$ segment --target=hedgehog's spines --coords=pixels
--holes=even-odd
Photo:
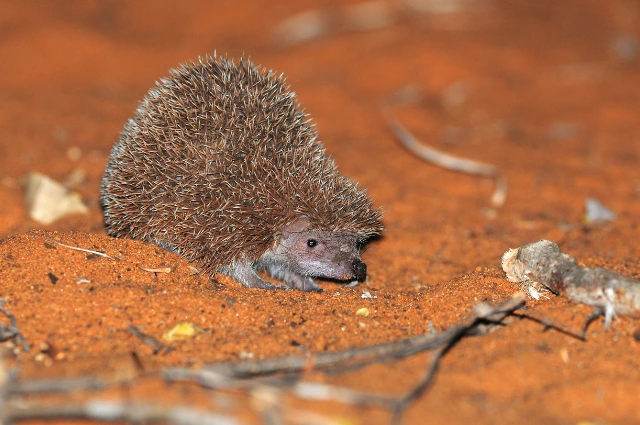
[[[305,215],[317,230],[353,232],[363,239],[377,234],[382,230],[380,210],[373,209],[366,193],[340,174],[334,161],[326,153],[311,119],[299,105],[295,93],[289,90],[283,75],[255,66],[249,58],[242,57],[237,64],[215,53],[170,71],[169,77],[159,79],[138,106],[135,117],[129,120],[110,156],[101,187],[101,198],[108,232],[115,236],[132,237],[172,247],[189,259],[200,263],[212,272],[238,261],[253,262],[273,246],[276,234],[286,225]]]

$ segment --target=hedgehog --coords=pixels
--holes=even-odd
[[[100,190],[100,201],[108,234],[115,237],[130,238],[152,243],[183,256],[212,278],[217,272],[229,276],[248,288],[287,289],[321,292],[313,278],[341,281],[362,280],[366,277],[366,264],[361,260],[360,249],[365,242],[382,232],[382,211],[373,207],[367,193],[339,172],[333,159],[327,154],[316,129],[282,76],[253,64],[250,59],[242,58],[237,62],[214,54],[179,66],[157,82],[139,104],[134,117],[128,120],[108,159]],[[271,283],[260,277],[262,271],[285,285]]]

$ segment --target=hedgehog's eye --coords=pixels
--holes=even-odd
[[[308,239],[307,242],[307,246],[310,247],[314,247],[318,245],[318,242],[314,239]]]

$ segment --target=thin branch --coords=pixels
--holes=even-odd
[[[544,317],[540,318],[528,312],[522,312],[514,312],[513,315],[515,317],[519,317],[527,319],[538,323],[543,325],[547,329],[553,329],[568,336],[570,336],[583,341],[586,341],[584,330],[580,333],[566,328],[553,322],[550,318]]]
[[[436,373],[439,367],[441,360],[451,347],[452,348],[459,339],[450,341],[452,342],[448,345],[439,349],[434,353],[432,361],[425,369],[421,378],[416,385],[402,396],[398,397],[393,403],[391,424],[401,424],[405,409],[411,404],[411,402],[417,399],[431,386],[434,381]]]

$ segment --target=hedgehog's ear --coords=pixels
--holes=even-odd
[[[303,215],[298,217],[295,221],[284,226],[281,230],[282,233],[285,238],[289,236],[290,233],[297,233],[302,232],[308,230],[311,226],[310,220],[307,216]]]

